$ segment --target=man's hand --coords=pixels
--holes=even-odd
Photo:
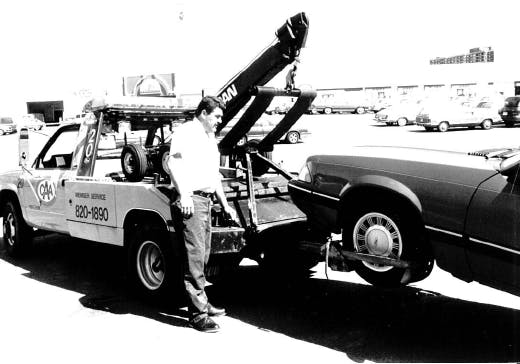
[[[184,195],[182,196],[181,196],[178,202],[182,215],[186,218],[188,218],[192,216],[194,212],[194,206],[192,197],[188,195]]]

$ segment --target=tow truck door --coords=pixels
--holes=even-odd
[[[74,173],[71,169],[72,151],[79,127],[75,124],[61,129],[50,138],[30,168],[25,168],[18,186],[22,201],[25,207],[28,221],[40,228],[54,231],[67,232],[67,226],[64,213],[65,205],[64,181],[68,179]]]

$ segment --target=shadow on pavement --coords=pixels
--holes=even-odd
[[[282,276],[275,278],[263,275],[258,267],[240,267],[238,271],[219,280],[207,289],[213,304],[226,307],[229,316],[260,328],[280,333],[304,341],[344,352],[350,359],[358,361],[424,362],[520,362],[520,311],[503,307],[460,300],[411,287],[389,290],[347,282],[317,279],[288,280]],[[0,258],[28,271],[25,275],[29,278],[83,294],[80,301],[85,307],[117,314],[129,313],[177,326],[187,326],[185,310],[180,309],[183,300],[173,300],[159,304],[145,302],[127,293],[124,274],[126,262],[121,248],[94,244],[55,235],[39,239],[31,256],[22,260],[13,260],[7,257],[4,250],[0,251]]]

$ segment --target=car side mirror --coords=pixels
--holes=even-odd
[[[25,167],[26,167],[29,160],[29,133],[27,128],[23,126],[20,130],[19,135],[19,165]]]

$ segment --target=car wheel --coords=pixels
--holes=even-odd
[[[332,113],[332,109],[328,107],[324,109],[324,114],[328,114],[327,115]]]
[[[137,182],[142,180],[145,176],[149,169],[149,164],[145,150],[139,145],[133,144],[128,144],[123,147],[121,154],[121,164],[123,172],[125,176],[129,181],[133,182]]]
[[[286,136],[286,142],[290,144],[294,144],[298,143],[299,139],[299,133],[295,131],[290,131]]]
[[[4,130],[0,129],[0,136],[5,134]]]
[[[391,122],[386,122],[387,127],[388,126],[392,126],[394,124]]]
[[[242,146],[246,144],[247,140],[247,139],[245,136],[243,137],[237,142],[237,146]]]
[[[487,130],[491,129],[492,127],[492,121],[489,119],[485,119],[487,120],[484,120],[481,124],[482,129]]]
[[[514,122],[509,121],[505,121],[505,126],[508,127],[514,127]]]
[[[438,130],[441,132],[446,132],[449,128],[449,124],[446,122],[445,121],[441,122],[438,126]]]
[[[31,246],[32,245],[33,231],[31,227],[27,225],[23,217],[19,204],[11,200],[7,200],[2,210],[3,226],[3,236],[4,246],[9,256],[14,257],[19,257],[27,253]]]
[[[166,177],[169,177],[169,172],[168,161],[169,157],[170,147],[169,145],[162,145],[159,149],[160,166],[160,170],[159,170],[162,175]]]
[[[413,258],[414,246],[423,239],[417,232],[417,228],[413,226],[405,212],[397,207],[381,206],[375,204],[369,205],[358,210],[349,220],[343,230],[343,241],[345,248],[356,252],[409,261]],[[358,275],[368,282],[376,286],[393,287],[405,285],[413,280],[412,268],[400,268],[392,266],[361,261],[354,261],[354,268]]]
[[[364,114],[366,111],[364,107],[357,107],[355,111],[357,115],[358,114]]]
[[[405,118],[399,118],[397,121],[397,125],[401,127],[406,126],[407,124],[407,119]]]
[[[433,131],[434,128],[432,127],[424,127],[427,132],[429,132]]]
[[[176,258],[173,252],[173,244],[168,240],[169,236],[163,232],[157,229],[150,229],[144,228],[129,232],[127,269],[130,283],[133,289],[139,294],[149,298],[158,298],[173,292],[178,292],[177,287],[181,285],[182,272],[178,257]]]

